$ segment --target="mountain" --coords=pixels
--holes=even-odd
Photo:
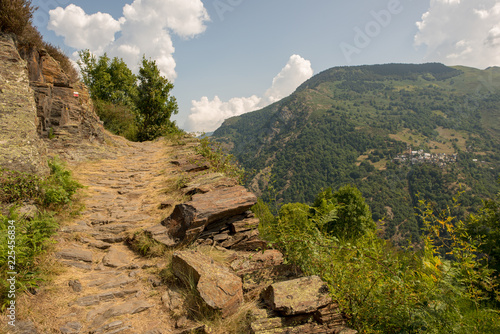
[[[438,211],[454,204],[452,198],[462,189],[460,213],[475,210],[484,198],[492,198],[499,188],[497,181],[500,169],[500,68],[495,67],[482,70],[465,67],[449,67],[436,63],[423,64],[395,64],[332,68],[318,74],[302,84],[292,95],[263,109],[226,120],[212,137],[225,144],[245,169],[250,171],[248,185],[251,189],[269,200],[277,197],[278,203],[299,202],[312,202],[318,192],[327,187],[336,189],[345,184],[352,184],[360,189],[370,205],[375,221],[384,222],[385,236],[401,242],[410,236],[418,237],[420,229],[414,208],[418,203],[419,198],[429,200]]]

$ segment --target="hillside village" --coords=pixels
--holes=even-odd
[[[456,153],[451,155],[444,153],[428,153],[423,150],[419,150],[415,151],[410,149],[407,153],[396,156],[393,160],[396,163],[409,165],[408,164],[414,165],[417,164],[427,163],[436,165],[440,167],[445,167],[450,164],[457,162],[458,155]]]

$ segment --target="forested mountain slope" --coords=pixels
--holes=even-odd
[[[404,241],[409,235],[418,236],[420,231],[414,209],[419,197],[434,202],[437,209],[444,209],[461,189],[465,191],[461,196],[462,210],[474,211],[481,203],[481,199],[492,197],[498,190],[497,180],[500,170],[500,68],[495,67],[482,70],[464,67],[448,67],[441,64],[432,63],[419,65],[396,64],[333,68],[320,73],[304,83],[290,96],[263,109],[229,119],[213,134],[214,138],[228,145],[231,151],[250,174],[249,186],[266,197],[273,196],[270,185],[276,190],[279,203],[298,202],[311,202],[322,188],[329,187],[336,189],[345,184],[352,184],[359,188],[367,199],[376,221],[384,220],[386,236]]]

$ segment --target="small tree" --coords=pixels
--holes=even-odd
[[[361,193],[357,188],[347,185],[332,193],[331,189],[327,189],[319,194],[316,199],[313,208],[322,215],[335,211],[335,215],[331,215],[331,219],[324,224],[327,232],[338,238],[346,240],[352,240],[360,237],[369,232],[373,232],[376,228],[376,224],[374,223],[370,209]]]
[[[137,115],[137,121],[139,129],[138,136],[138,141],[152,140],[164,134],[166,130],[174,125],[170,120],[171,114],[177,114],[178,110],[178,106],[175,97],[170,96],[170,91],[175,86],[166,78],[161,76],[160,72],[154,60],[149,60],[143,57],[142,66],[139,71],[139,85],[136,99]]]

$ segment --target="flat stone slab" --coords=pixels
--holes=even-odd
[[[200,295],[207,305],[213,309],[221,311],[223,317],[226,317],[236,312],[243,301],[243,287],[241,278],[232,273],[228,268],[216,262],[199,252],[191,251],[180,251],[173,254],[172,263],[173,273],[180,279],[189,282],[193,280]]]
[[[100,314],[90,315],[92,322],[93,327],[102,325],[106,320],[123,315],[128,314],[132,315],[138,313],[145,311],[150,308],[154,306],[145,300],[132,300],[119,305],[114,305],[106,309]]]
[[[91,264],[75,261],[62,261],[62,263],[68,266],[77,268],[85,270],[92,270],[92,265],[89,265]]]
[[[104,302],[116,299],[124,298],[130,295],[135,294],[140,290],[136,289],[130,289],[126,290],[115,291],[109,292],[82,297],[76,300],[74,304],[81,306],[86,306],[97,305]]]
[[[56,255],[59,258],[68,260],[79,261],[87,262],[91,263],[93,260],[93,253],[90,251],[79,249],[73,248],[75,249],[67,249],[57,252]]]
[[[98,240],[108,243],[119,243],[124,241],[125,240],[125,236],[119,235],[105,234],[95,233],[97,234],[93,234],[93,237]]]
[[[124,286],[131,283],[135,282],[136,280],[127,276],[123,275],[118,276],[110,278],[106,278],[90,282],[88,284],[89,287],[97,286],[98,288],[102,290]]]
[[[288,316],[315,312],[320,308],[324,307],[332,303],[332,301],[327,284],[317,276],[310,276],[293,280],[276,283],[273,284],[264,291],[262,296],[267,305],[276,311]]]
[[[130,262],[128,258],[127,254],[124,253],[115,248],[111,248],[107,254],[103,257],[102,263],[106,266],[116,268],[128,265]]]

